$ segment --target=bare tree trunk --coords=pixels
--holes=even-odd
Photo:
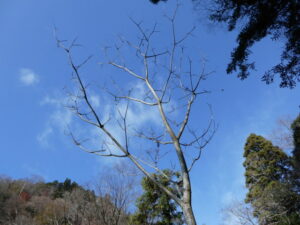
[[[195,218],[192,208],[191,204],[184,204],[186,205],[182,206],[183,213],[185,218],[185,221],[187,225],[195,225],[197,224]]]

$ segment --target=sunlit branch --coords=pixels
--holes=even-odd
[[[120,69],[125,71],[131,75],[139,79],[144,80],[146,79],[144,78],[141,76],[140,76],[131,70],[124,66],[117,64],[113,62],[110,62],[108,63]]]

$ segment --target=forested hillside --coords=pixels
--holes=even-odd
[[[41,181],[19,180],[15,180],[1,176],[0,181],[0,225],[65,225],[69,224],[76,225],[102,225],[127,224],[128,216],[123,209],[117,206],[118,203],[109,195],[98,195],[93,191],[87,189],[68,179],[63,182],[56,181],[47,183]]]

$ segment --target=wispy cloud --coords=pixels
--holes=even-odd
[[[89,98],[89,99],[93,106],[98,111],[102,121],[110,121],[106,124],[106,128],[121,144],[125,144],[125,136],[124,131],[122,127],[122,120],[121,115],[124,116],[126,111],[127,105],[126,101],[117,103],[108,99],[102,98],[100,96],[93,93]],[[151,107],[135,102],[131,102],[128,109],[127,114],[126,120],[127,126],[127,133],[132,139],[135,135],[137,130],[141,129],[145,126],[149,127],[151,125],[156,127],[160,125],[159,117],[159,113],[156,107]],[[81,123],[81,127],[86,131],[83,135],[88,135],[88,137],[81,137],[81,139],[88,139],[90,147],[94,149],[98,149],[104,147],[101,145],[105,144],[108,148],[109,146],[111,152],[117,154],[121,153],[114,145],[109,137],[100,133],[99,132],[99,128],[95,127],[88,127]],[[142,99],[143,92],[145,92],[144,88],[138,84],[134,83],[129,86],[135,86],[134,97]],[[137,144],[135,141],[131,141],[130,148]],[[102,158],[100,162],[103,162]],[[119,160],[113,160],[116,162]],[[110,162],[112,160],[107,160]]]
[[[35,84],[39,82],[39,77],[33,70],[25,68],[21,68],[23,69],[20,69],[19,74],[19,79],[22,84],[26,86],[30,86]]]
[[[222,198],[222,203],[226,205],[230,204],[231,203],[235,200],[235,196],[233,192],[229,191],[225,193]]]
[[[72,121],[72,115],[71,111],[65,108],[64,106],[67,100],[66,98],[62,97],[53,97],[47,96],[40,102],[41,106],[48,105],[54,108],[53,109],[53,110],[46,122],[44,130],[40,132],[37,136],[37,140],[40,144],[42,146],[47,148],[51,147],[50,140],[51,137],[56,134],[60,135],[64,134],[66,128]]]
[[[40,103],[41,106],[46,107],[50,107],[51,113],[45,124],[44,130],[37,135],[37,140],[42,146],[49,147],[52,143],[48,140],[53,140],[59,138],[58,135],[63,136],[69,127],[77,141],[83,141],[83,145],[88,149],[95,150],[93,149],[111,148],[112,153],[120,153],[108,136],[101,132],[98,127],[92,126],[86,124],[76,117],[72,111],[64,106],[67,105],[72,105],[72,100],[67,97],[59,95],[55,97],[49,95],[44,97]],[[91,90],[89,93],[89,101],[97,112],[102,122],[105,123],[106,128],[121,144],[125,144],[124,131],[122,127],[122,115],[124,115],[127,107],[127,101],[116,102],[112,99],[106,97],[105,95],[101,96]],[[159,112],[156,107],[150,107],[140,103],[132,102],[130,103],[127,113],[127,133],[130,137],[130,146],[133,148],[141,143],[135,141],[136,135],[136,131],[151,127],[156,129],[161,128],[161,124]],[[137,83],[133,83],[129,85],[133,90],[132,95],[136,98],[143,98],[146,91],[144,86]],[[76,103],[78,104],[79,110],[85,113],[91,111],[85,107],[85,104],[82,99],[78,98]],[[88,114],[88,118],[93,121],[93,116]]]
[[[100,105],[100,97],[97,95],[91,95],[89,99],[90,99],[91,103],[93,106],[93,107],[98,108]]]
[[[49,136],[53,133],[53,129],[49,126],[47,126],[41,133],[37,135],[37,139],[40,144],[44,147],[49,147],[49,140],[48,142]]]

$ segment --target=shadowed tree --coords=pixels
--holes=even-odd
[[[300,183],[300,115],[298,115],[298,116],[294,121],[291,126],[291,127],[293,134],[294,147],[293,154],[293,163],[295,170],[297,176]]]
[[[248,59],[251,52],[250,48],[257,42],[270,35],[273,40],[285,41],[285,46],[281,56],[281,62],[268,71],[262,76],[262,80],[268,84],[273,82],[275,75],[279,75],[281,79],[280,87],[287,87],[292,88],[296,86],[296,82],[300,81],[300,42],[299,38],[300,32],[300,2],[295,0],[254,0],[248,1],[226,0],[214,0],[215,7],[211,15],[211,20],[218,22],[224,22],[228,24],[229,31],[234,30],[239,22],[242,26],[237,38],[238,45],[233,51],[231,55],[231,61],[227,68],[227,72],[231,73],[239,70],[238,77],[245,80],[249,75],[249,70],[254,69],[254,62],[249,62]]]
[[[231,61],[228,65],[227,69],[227,73],[232,73],[238,71],[238,78],[243,79],[248,77],[250,73],[255,67],[254,62],[249,62],[248,60],[251,53],[251,47],[256,43],[266,37],[271,37],[271,39],[285,43],[284,49],[281,54],[281,61],[263,74],[262,80],[269,84],[274,81],[275,76],[279,76],[281,80],[280,87],[286,87],[293,88],[300,80],[300,25],[300,2],[297,0],[247,0],[243,1],[237,0],[192,0],[195,4],[210,5],[204,7],[209,9],[211,21],[228,23],[228,30],[232,31],[236,28],[237,24],[242,25],[237,38],[238,45],[233,51],[231,55]],[[159,1],[152,2],[157,4]]]

